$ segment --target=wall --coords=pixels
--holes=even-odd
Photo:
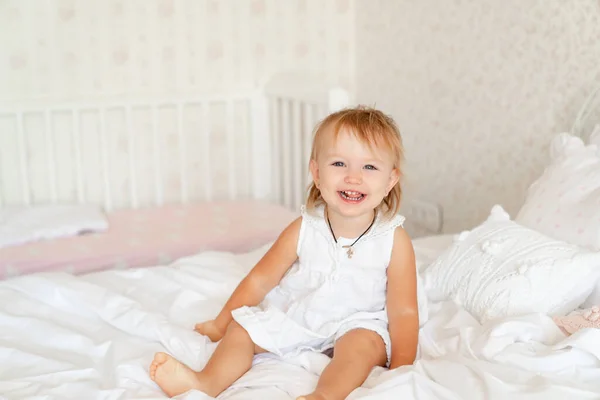
[[[402,129],[407,150],[406,175],[409,195],[436,200],[444,206],[446,232],[466,229],[480,222],[495,203],[502,204],[514,216],[518,210],[527,187],[543,169],[551,136],[568,129],[585,97],[600,78],[600,3],[596,0],[463,0],[377,1],[357,0],[355,5],[357,22],[356,41],[356,86],[358,101],[380,107],[394,116]]]
[[[323,72],[332,82],[348,85],[352,74],[352,50],[353,14],[350,0],[324,1],[316,0],[229,0],[225,1],[191,0],[5,0],[0,2],[0,100],[40,98],[78,98],[101,95],[139,95],[217,91],[253,87],[272,72],[295,69]]]

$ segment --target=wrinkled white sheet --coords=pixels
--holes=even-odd
[[[193,368],[200,369],[216,345],[191,330],[195,323],[215,316],[237,283],[264,252],[264,248],[248,254],[235,256],[223,253],[206,253],[180,260],[170,266],[122,271],[108,271],[80,277],[59,273],[33,275],[0,282],[0,396],[5,399],[112,399],[162,399],[166,397],[149,378],[147,370],[155,351],[167,351]],[[481,326],[460,307],[449,302],[431,305],[430,318],[420,334],[421,358],[412,366],[390,371],[381,368],[374,370],[363,386],[351,394],[350,399],[596,399],[600,398],[600,330],[587,330],[566,338],[547,316],[531,315]],[[320,373],[330,359],[320,354],[305,354],[295,359],[283,361],[268,355],[258,356],[252,369],[219,397],[228,400],[273,399],[293,399],[312,390]],[[177,397],[181,399],[209,399],[205,394],[191,392]],[[419,240],[414,243],[419,254]]]

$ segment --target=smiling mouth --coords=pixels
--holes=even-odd
[[[344,200],[348,202],[351,202],[356,203],[362,201],[366,196],[366,194],[354,191],[338,191],[339,196]]]

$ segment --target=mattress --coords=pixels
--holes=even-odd
[[[278,205],[260,201],[220,201],[116,211],[107,215],[109,228],[106,232],[86,234],[31,243],[0,249],[0,279],[14,276],[39,272],[60,271],[79,274],[108,269],[123,269],[146,266],[164,265],[176,259],[206,250],[212,250],[241,253],[247,252],[273,240],[298,214]]]
[[[215,317],[237,284],[268,248],[264,246],[247,253],[206,252],[179,259],[169,265],[98,272],[77,276],[63,272],[46,272],[0,281],[0,393],[7,399],[162,399],[166,397],[148,376],[148,368],[155,352],[166,351],[196,370],[203,367],[216,345],[193,331],[194,323]],[[392,370],[375,368],[363,386],[352,393],[348,399],[545,399],[597,399],[600,389],[600,330],[585,330],[568,337],[545,315],[529,315],[499,321],[482,326],[461,307],[451,302],[429,303],[429,319],[420,332],[420,357],[414,365]],[[295,358],[283,360],[267,354],[257,356],[250,371],[218,397],[229,400],[264,399],[293,399],[312,390],[329,358],[324,354],[306,353]],[[428,262],[418,255],[439,253],[452,238],[448,236],[414,240],[417,257],[425,269]],[[177,397],[181,399],[209,399],[201,393],[190,392]]]

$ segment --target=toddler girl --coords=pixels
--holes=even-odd
[[[343,400],[356,388],[361,386],[373,368],[379,366],[392,368],[412,364],[416,357],[419,326],[416,267],[411,240],[402,227],[404,218],[398,214],[401,196],[399,180],[403,152],[400,134],[393,120],[377,110],[361,107],[339,111],[328,116],[316,127],[310,161],[310,170],[313,180],[301,216],[286,228],[263,257],[237,287],[216,319],[196,325],[196,331],[220,342],[203,370],[197,373],[165,353],[157,353],[150,367],[150,376],[168,396],[174,396],[195,388],[214,398],[250,369],[254,354],[270,352],[283,357],[293,356],[302,351],[333,351],[333,358],[321,375],[314,392],[300,397],[305,400],[320,399]]]

